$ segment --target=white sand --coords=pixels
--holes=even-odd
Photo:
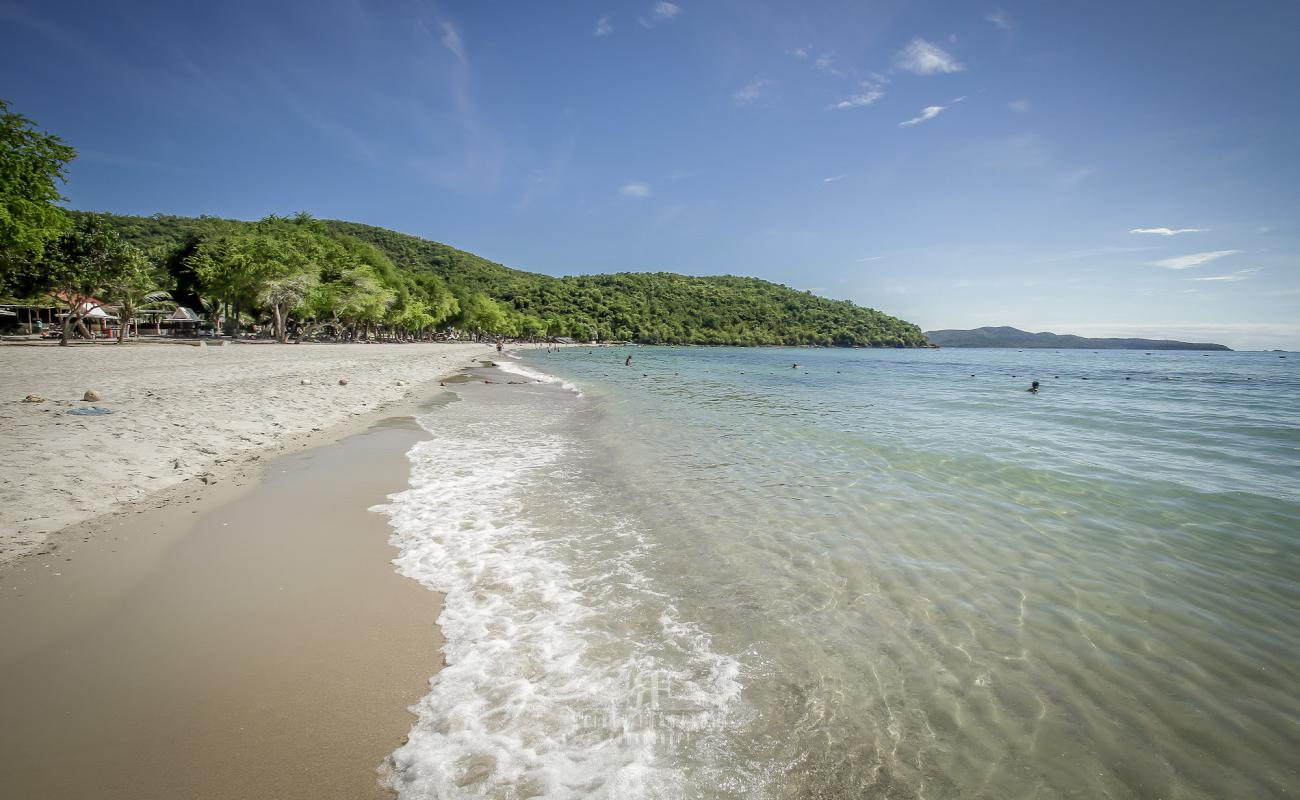
[[[221,467],[262,457],[266,452],[328,436],[331,427],[405,399],[425,385],[493,353],[489,347],[475,344],[323,345],[230,344],[224,347],[101,344],[70,347],[0,346],[0,563],[40,549],[49,534],[187,479],[221,473]],[[66,414],[67,409],[92,405],[110,408],[113,414],[89,417]],[[97,404],[80,401],[89,388],[103,397]],[[28,393],[46,397],[45,403],[21,403]]]

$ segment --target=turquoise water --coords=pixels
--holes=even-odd
[[[575,348],[520,352],[494,380],[457,389],[461,401],[425,418],[434,440],[413,462],[430,466],[456,443],[477,448],[462,491],[445,478],[454,462],[436,463],[439,486],[426,514],[407,516],[408,571],[449,594],[449,668],[398,763],[409,796],[484,795],[764,797],[1255,798],[1296,796],[1300,745],[1300,359],[1253,353]],[[472,737],[447,734],[472,717],[482,729]],[[452,527],[435,515],[473,504]]]

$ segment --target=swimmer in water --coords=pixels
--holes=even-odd
[[[1030,388],[1025,391],[1036,394],[1039,393],[1039,382],[1035,380],[1036,381],[1032,381]]]
[[[631,366],[632,360],[632,356],[630,355],[629,354],[625,360],[625,366]]]

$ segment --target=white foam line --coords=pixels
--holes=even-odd
[[[408,454],[412,465],[411,487],[375,509],[389,514],[398,571],[445,595],[441,624],[447,665],[430,680],[430,692],[413,708],[419,717],[405,744],[390,756],[389,782],[401,798],[484,797],[657,797],[686,795],[684,772],[661,754],[676,735],[720,726],[739,696],[738,661],[714,652],[702,632],[675,621],[667,606],[651,642],[622,641],[600,623],[604,605],[663,603],[635,587],[646,580],[633,564],[637,547],[598,563],[596,573],[625,572],[632,579],[614,589],[597,575],[576,575],[573,569],[590,569],[590,558],[579,535],[547,536],[533,526],[522,494],[526,488],[547,481],[548,491],[572,443],[545,428],[567,410],[554,407],[533,414],[536,425],[520,426],[483,415],[472,406],[450,406],[419,419],[434,438],[416,444]],[[672,682],[686,708],[664,720],[643,717],[647,673]],[[602,530],[601,538],[629,535],[597,518],[585,530]],[[587,497],[575,496],[577,508],[594,507]]]
[[[583,393],[578,387],[567,381],[533,369],[525,365],[509,361],[496,361],[497,367],[503,371],[545,383],[557,384],[581,397]]]

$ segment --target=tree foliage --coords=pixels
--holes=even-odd
[[[671,344],[878,346],[898,347],[923,346],[926,340],[917,326],[855,303],[827,299],[759,279],[731,276],[694,277],[670,273],[627,273],[559,278],[512,269],[449,246],[380,228],[350,222],[275,218],[255,223],[207,218],[105,216],[129,240],[141,246],[191,247],[213,259],[252,235],[299,242],[320,279],[294,313],[303,319],[355,332],[380,325],[418,333],[444,323],[485,336],[567,336]],[[201,293],[238,296],[245,307],[265,306],[247,287],[266,278],[251,261],[230,273],[212,272],[200,259],[187,262],[200,277]],[[262,243],[270,249],[257,257],[282,263],[271,243]]]
[[[64,181],[66,165],[75,157],[75,150],[57,137],[37,130],[33,122],[22,115],[9,111],[7,103],[0,99],[0,292],[16,272],[41,258],[46,242],[67,228],[68,217],[56,204],[63,199],[57,185]]]
[[[106,298],[115,291],[133,292],[140,288],[145,267],[144,257],[140,250],[121,240],[113,228],[103,220],[92,216],[84,216],[77,219],[74,225],[46,246],[40,261],[24,274],[28,294],[44,293],[66,307],[60,344],[67,345],[72,331],[81,325],[85,316],[108,302]]]

